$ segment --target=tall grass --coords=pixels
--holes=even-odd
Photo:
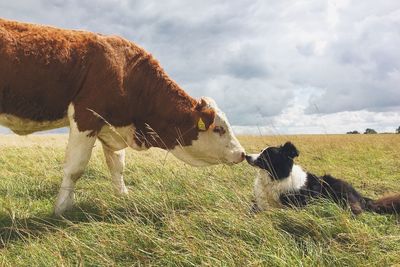
[[[400,263],[400,235],[399,218],[395,216],[366,213],[356,217],[328,201],[321,201],[300,210],[286,209],[275,209],[255,215],[249,212],[252,196],[252,185],[256,170],[244,163],[231,167],[221,165],[207,168],[192,168],[168,155],[166,162],[164,152],[156,149],[145,152],[128,151],[126,169],[124,174],[130,193],[125,197],[118,197],[114,195],[100,147],[96,146],[90,163],[84,175],[77,184],[75,208],[60,219],[52,215],[53,204],[61,181],[62,167],[66,137],[33,136],[29,138],[1,136],[0,145],[0,266],[7,266],[188,266],[207,265],[214,266],[388,266]],[[319,174],[330,173],[336,176],[345,178],[364,194],[375,198],[386,192],[400,192],[400,135],[384,135],[318,136],[241,137],[240,141],[249,152],[257,152],[267,145],[279,144],[288,140],[293,141],[301,152],[297,162],[307,169]]]

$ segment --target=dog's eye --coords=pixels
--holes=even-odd
[[[226,133],[225,129],[223,127],[219,126],[215,126],[213,130],[213,132],[217,133],[221,136]]]

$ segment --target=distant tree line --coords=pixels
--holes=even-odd
[[[354,131],[350,131],[345,134],[359,134],[361,133],[355,130]]]
[[[364,133],[365,134],[377,134],[377,131],[373,130],[375,129],[367,128]]]
[[[377,131],[371,128],[367,128],[364,132],[364,134],[377,134]],[[350,131],[345,134],[359,134],[361,133],[356,130],[352,130],[354,131]],[[396,134],[400,134],[400,126],[395,130]]]

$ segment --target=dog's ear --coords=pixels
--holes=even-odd
[[[281,149],[282,153],[292,159],[299,156],[299,152],[296,147],[292,143],[288,141],[283,145]]]

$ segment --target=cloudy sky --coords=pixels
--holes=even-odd
[[[117,34],[139,44],[155,55],[169,74],[192,96],[199,97],[204,95],[213,97],[225,112],[238,133],[294,134],[303,133],[341,133],[351,130],[363,131],[366,127],[393,132],[400,124],[400,0],[365,0],[361,1],[339,0],[334,1],[308,0],[278,0],[243,0],[203,1],[171,0],[165,1],[135,0],[51,0],[29,1],[0,1],[0,17],[17,20],[51,25],[66,28],[81,29],[108,34]]]

